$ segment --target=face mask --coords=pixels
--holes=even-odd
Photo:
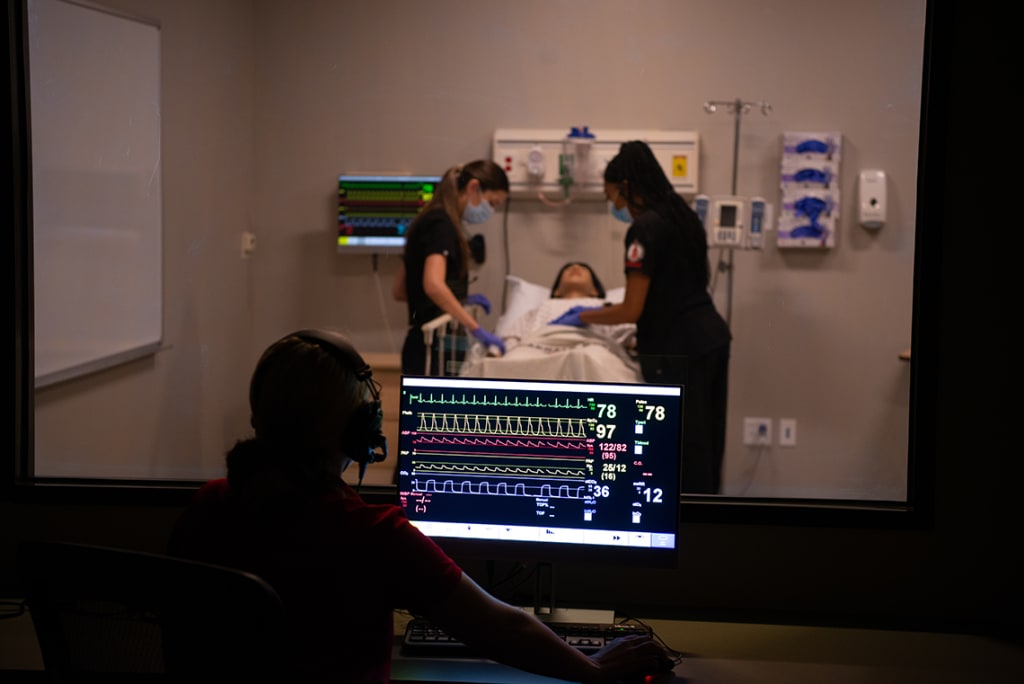
[[[465,222],[469,224],[480,224],[485,222],[491,218],[494,212],[493,208],[486,199],[481,199],[481,203],[475,206],[468,203],[464,209],[462,217]]]
[[[632,223],[632,219],[627,206],[620,209],[615,206],[614,202],[609,201],[609,212],[618,220],[628,224]]]

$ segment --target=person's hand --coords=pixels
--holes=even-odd
[[[589,307],[578,305],[572,307],[560,316],[550,321],[549,324],[554,325],[568,325],[578,327],[583,327],[588,325],[581,320],[580,315],[582,312],[599,309],[602,307]]]
[[[668,680],[675,663],[664,647],[650,635],[630,635],[613,640],[601,649],[590,656],[598,665],[600,671],[599,680],[603,682],[644,682],[646,676],[664,675],[664,680]]]
[[[479,306],[483,309],[485,314],[490,314],[491,310],[491,304],[488,298],[482,294],[476,293],[472,294],[469,294],[466,299],[466,305],[469,306],[475,305]]]
[[[481,326],[471,332],[472,336],[483,344],[485,348],[495,347],[499,349],[502,355],[507,351],[504,343],[501,338],[485,329]]]

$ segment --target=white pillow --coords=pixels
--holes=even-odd
[[[503,336],[511,324],[524,314],[535,309],[551,298],[550,287],[530,282],[518,276],[506,275],[507,291],[506,306],[495,327],[495,334]],[[620,303],[624,300],[625,286],[606,290],[605,302]]]
[[[535,309],[550,298],[550,287],[535,284],[513,275],[506,276],[507,292],[505,310],[496,326],[495,333],[500,336],[505,328],[511,323],[529,311]]]

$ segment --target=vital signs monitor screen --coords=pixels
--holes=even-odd
[[[547,558],[585,558],[587,549],[629,552],[640,560],[674,556],[677,544],[683,387],[675,386],[578,382],[402,377],[398,450],[398,486],[400,503],[412,523],[443,546],[454,539],[460,549],[478,543],[490,549],[512,552],[527,545]]]
[[[340,175],[339,179],[338,196],[338,224],[337,247],[339,253],[382,253],[402,251],[405,243],[405,235],[414,218],[432,198],[441,179],[434,176],[386,175]]]

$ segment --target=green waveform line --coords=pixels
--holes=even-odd
[[[577,399],[572,404],[570,399],[566,399],[564,403],[560,403],[558,398],[554,398],[554,404],[537,397],[532,400],[528,397],[520,401],[520,397],[514,397],[511,402],[507,395],[500,399],[495,394],[491,399],[484,395],[481,399],[474,395],[468,398],[464,392],[459,399],[454,392],[450,398],[441,393],[440,397],[435,397],[432,392],[428,395],[420,394],[410,394],[410,400],[426,404],[443,404],[454,405],[508,407],[571,409],[584,409],[593,408],[593,404],[587,404]]]

